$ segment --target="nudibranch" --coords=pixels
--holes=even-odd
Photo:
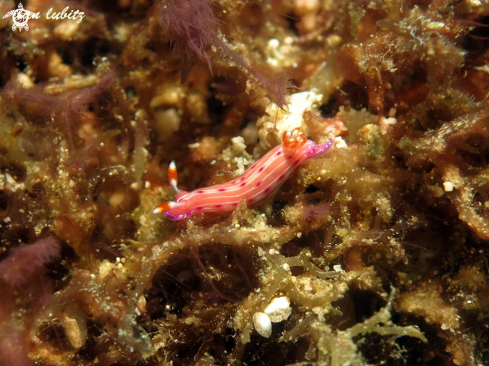
[[[181,191],[177,187],[177,173],[175,163],[171,162],[168,171],[168,179],[176,194],[176,200],[162,203],[152,213],[164,213],[165,217],[172,220],[181,220],[200,212],[228,212],[233,211],[241,200],[245,200],[247,204],[252,204],[264,198],[287,180],[301,163],[308,159],[320,156],[327,152],[334,145],[332,140],[322,144],[317,144],[311,140],[307,140],[303,133],[298,128],[292,131],[288,131],[283,134],[283,144],[277,146],[272,149],[254,164],[240,177],[229,182],[195,190],[190,192]]]

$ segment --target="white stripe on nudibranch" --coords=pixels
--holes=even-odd
[[[284,144],[275,147],[253,165],[239,178],[235,179],[230,182],[196,190],[191,192],[182,192],[177,189],[176,163],[171,162],[168,170],[169,180],[177,195],[176,201],[164,202],[152,212],[157,213],[165,212],[165,217],[174,220],[179,220],[190,216],[198,212],[210,211],[215,212],[232,211],[243,198],[248,203],[254,203],[262,199],[282,184],[304,160],[324,154],[332,145],[332,141],[319,145],[312,141],[306,139],[299,129],[284,133]]]

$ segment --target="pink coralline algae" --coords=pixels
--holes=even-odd
[[[42,276],[44,272],[43,266],[47,263],[60,255],[60,247],[56,239],[52,236],[39,240],[32,244],[23,244],[18,247],[13,249],[7,258],[0,262],[0,278],[11,285],[16,287],[24,284],[30,281],[33,276]]]

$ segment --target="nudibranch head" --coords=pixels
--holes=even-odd
[[[296,128],[293,130],[284,132],[282,138],[284,147],[288,149],[292,149],[295,150],[300,148],[305,144],[307,140],[306,136],[302,133],[300,128]]]

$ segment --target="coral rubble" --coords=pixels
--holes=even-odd
[[[139,365],[480,365],[489,364],[489,101],[489,4],[480,0],[442,1],[196,0],[30,1],[23,7],[41,16],[28,19],[30,29],[12,30],[15,19],[2,16],[20,7],[18,1],[0,1],[0,254],[0,365]],[[179,184],[185,191],[234,180],[282,139],[283,132],[298,128],[318,144],[334,139],[335,145],[327,154],[303,163],[289,180],[264,200],[249,207],[242,201],[232,214],[199,214],[175,223],[151,212],[174,194],[165,174],[172,159],[179,167]],[[84,13],[82,20],[44,16],[64,10]]]

